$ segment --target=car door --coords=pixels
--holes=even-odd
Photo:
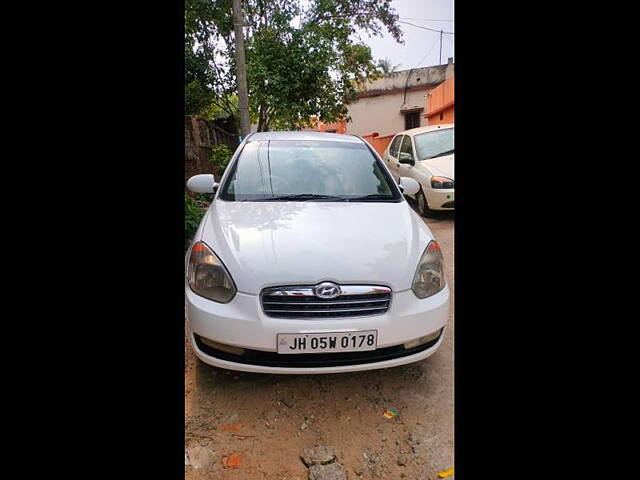
[[[393,139],[385,156],[385,162],[387,166],[397,181],[398,173],[398,160],[400,145],[402,140],[404,136],[398,133]]]

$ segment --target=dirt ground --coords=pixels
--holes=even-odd
[[[224,371],[198,362],[186,343],[185,396],[185,449],[194,465],[185,465],[185,479],[304,480],[308,479],[308,470],[300,458],[303,449],[317,445],[334,446],[337,450],[337,461],[345,467],[347,479],[438,479],[437,473],[453,466],[453,326],[453,241],[454,221],[452,215],[445,214],[426,221],[445,253],[448,281],[452,291],[451,315],[443,344],[435,354],[421,362],[405,366],[365,372],[307,376],[269,375]],[[389,420],[382,415],[387,408],[400,413]],[[240,460],[238,468],[225,468],[224,461]],[[222,425],[234,424],[238,430],[224,430]]]

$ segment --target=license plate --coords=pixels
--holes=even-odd
[[[277,334],[277,350],[279,354],[325,353],[375,350],[377,345],[377,330],[365,330],[367,331],[344,332],[330,332],[298,334]]]

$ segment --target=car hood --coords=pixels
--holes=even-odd
[[[422,160],[421,164],[425,166],[435,175],[444,176],[449,178],[454,179],[454,154],[446,155],[447,156],[437,157],[432,159]]]
[[[420,256],[433,236],[419,216],[404,201],[399,203],[361,202],[357,203],[331,202],[233,202],[214,200],[203,223],[201,239],[211,247],[228,269],[240,293],[258,294],[266,286],[312,284],[328,281],[344,284],[371,284],[386,285],[396,291],[410,289]]]

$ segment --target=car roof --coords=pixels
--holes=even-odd
[[[346,142],[347,143],[360,143],[363,141],[358,137],[353,135],[311,131],[276,131],[272,132],[257,132],[252,134],[248,137],[248,141],[283,140],[300,140]]]
[[[412,135],[412,136],[423,133],[435,130],[442,129],[454,128],[454,124],[442,124],[438,125],[433,125],[420,127],[407,130],[398,133],[397,135],[402,134]]]

